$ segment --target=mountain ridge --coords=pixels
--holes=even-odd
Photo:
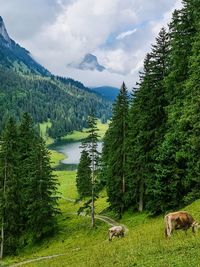
[[[9,37],[9,34],[8,34],[2,17],[0,15],[0,64],[5,66],[9,68],[15,68],[15,70],[18,70],[24,73],[31,74],[29,73],[42,74],[40,75],[50,76],[51,74],[50,72],[36,61],[35,61],[28,50],[22,47]]]
[[[4,22],[2,17],[0,15],[0,35],[5,39],[6,43],[7,41],[10,45],[11,41],[11,40],[7,32]]]

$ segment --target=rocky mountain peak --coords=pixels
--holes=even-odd
[[[5,41],[10,44],[11,42],[11,40],[7,32],[4,22],[2,17],[0,15],[0,36],[2,36]]]
[[[79,69],[86,70],[96,70],[101,72],[106,69],[105,68],[105,67],[99,64],[96,56],[91,54],[86,54],[83,60],[79,65]]]

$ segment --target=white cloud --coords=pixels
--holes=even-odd
[[[61,8],[55,0],[14,0],[0,0],[0,14],[4,20],[11,37],[20,42],[31,39],[41,31],[43,31],[46,26],[55,21],[55,19],[61,11]]]
[[[11,36],[22,45],[31,51],[35,58],[54,73],[72,77],[82,81],[87,85],[92,86],[92,83],[96,85],[108,84],[120,86],[122,81],[135,83],[138,71],[141,68],[144,56],[149,49],[160,28],[170,20],[170,15],[174,7],[180,7],[180,0],[153,0],[149,1],[143,0],[54,0],[14,0],[0,0],[1,14],[4,18]],[[105,65],[112,73],[106,71],[100,74],[95,72],[84,72],[67,68],[67,64],[80,62],[86,53],[92,53],[97,55],[100,64]]]
[[[102,72],[95,71],[91,71],[87,70],[86,71],[75,69],[68,67],[65,74],[65,76],[67,72],[67,77],[71,77],[77,80],[77,79],[81,81],[89,87],[95,87],[101,85],[108,85],[113,86],[118,88],[122,87],[121,86],[124,79],[126,83],[129,88],[131,89],[132,85],[132,78],[134,77],[125,77],[122,75],[114,73],[112,73],[106,70]],[[101,83],[98,82],[101,81]]]
[[[116,38],[117,40],[121,40],[125,38],[126,37],[131,35],[137,31],[136,27],[135,29],[123,32],[119,34]]]

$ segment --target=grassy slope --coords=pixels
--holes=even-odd
[[[61,138],[61,140],[72,141],[72,140],[74,141],[78,141],[86,138],[88,134],[87,131],[87,129],[83,129],[83,131],[82,132],[78,131],[75,131],[71,134],[69,134]],[[108,128],[108,124],[103,124],[98,120],[97,122],[98,134],[100,138],[101,139],[102,139],[105,133]]]
[[[109,267],[114,265],[118,267],[130,267],[134,266],[149,267],[179,267],[200,266],[200,255],[199,251],[200,243],[200,232],[193,235],[189,230],[187,237],[183,231],[176,232],[171,239],[166,240],[164,236],[163,217],[150,218],[145,214],[134,214],[130,211],[126,213],[120,222],[130,228],[124,239],[115,239],[109,243],[107,234],[109,226],[105,222],[97,221],[97,228],[94,230],[90,228],[90,218],[75,215],[79,205],[61,198],[59,204],[63,214],[58,217],[59,227],[59,233],[53,237],[46,240],[43,243],[28,247],[22,251],[18,257],[11,257],[4,260],[5,263],[21,262],[26,259],[30,259],[48,255],[65,254],[65,255],[57,257],[23,265],[28,267],[47,267],[51,266],[60,267],[64,266],[75,267],[101,267],[99,266]],[[59,190],[64,198],[76,198],[77,194],[75,184],[75,171],[56,171],[60,184]],[[200,200],[185,208],[196,218],[200,222]],[[106,206],[106,196],[104,192],[96,204],[97,208],[97,213],[103,211]],[[54,151],[52,155],[52,160],[55,166],[63,155]]]
[[[40,123],[40,133],[42,137],[45,141],[47,145],[49,145],[53,143],[55,141],[50,137],[48,136],[47,132],[47,128],[50,128],[52,124],[51,123],[49,120],[48,122]]]

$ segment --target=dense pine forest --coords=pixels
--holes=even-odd
[[[199,103],[200,35],[200,8],[199,1],[193,0],[183,0],[183,9],[174,11],[172,19],[168,29],[162,28],[151,49],[145,58],[143,70],[140,74],[140,79],[133,91],[131,101],[129,101],[125,84],[123,84],[119,95],[114,105],[113,112],[113,117],[108,130],[104,139],[102,172],[107,190],[110,207],[116,211],[120,216],[130,207],[140,211],[145,210],[154,215],[178,208],[191,203],[200,197],[200,182],[199,139],[200,135],[199,128]]]

